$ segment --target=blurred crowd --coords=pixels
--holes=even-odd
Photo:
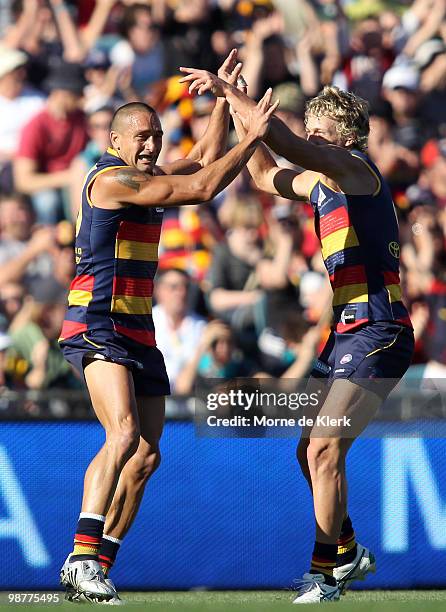
[[[0,386],[15,389],[81,388],[57,346],[69,284],[74,274],[74,229],[84,175],[106,149],[113,110],[127,101],[144,100],[158,110],[165,134],[160,163],[184,157],[204,131],[215,101],[205,96],[194,99],[178,81],[180,65],[216,70],[232,48],[237,48],[250,95],[258,99],[269,86],[280,100],[279,115],[297,135],[305,137],[303,118],[306,101],[330,83],[359,94],[369,102],[371,118],[369,153],[391,186],[400,224],[403,291],[415,327],[417,346],[412,371],[424,377],[443,377],[446,372],[446,3],[441,0],[122,0],[0,0]],[[159,348],[163,351],[174,394],[188,394],[201,379],[252,376],[295,378],[306,375],[329,332],[331,291],[320,254],[309,205],[272,197],[255,190],[246,171],[210,204],[165,210],[153,313]]]

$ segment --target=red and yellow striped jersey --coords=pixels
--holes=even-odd
[[[60,338],[61,342],[75,335],[84,334],[93,329],[108,329],[148,346],[156,346],[152,310],[153,281],[157,268],[159,243],[163,213],[163,207],[144,207],[133,205],[117,210],[111,210],[95,207],[91,201],[90,192],[94,180],[100,174],[126,165],[110,147],[88,174],[83,188],[81,205],[76,226],[76,275],[70,286],[67,311]]]
[[[336,191],[319,179],[312,187],[309,196],[314,211],[316,232],[320,241],[323,257],[333,290],[333,305],[335,329],[339,332],[349,331],[367,322],[380,321],[392,321],[411,326],[409,315],[402,301],[399,272],[399,259],[400,251],[397,219],[390,191],[373,162],[361,151],[351,151],[352,155],[359,158],[377,178],[379,185],[373,195],[351,195]]]

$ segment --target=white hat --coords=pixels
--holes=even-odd
[[[17,68],[26,64],[27,60],[27,56],[24,52],[4,46],[5,45],[0,45],[0,78],[16,69]]]
[[[383,88],[392,89],[403,88],[412,91],[416,91],[419,86],[419,71],[412,64],[400,64],[392,66],[384,75],[383,82]]]

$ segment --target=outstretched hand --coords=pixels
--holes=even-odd
[[[256,106],[249,110],[243,120],[243,125],[248,133],[259,139],[263,139],[268,132],[270,119],[277,108],[279,104],[279,99],[271,105],[272,89],[269,88]]]
[[[237,62],[237,49],[232,49],[231,51],[218,70],[217,75],[218,78],[232,85],[236,86],[238,78],[240,74],[242,68],[242,64]]]
[[[195,91],[200,95],[208,91],[209,91],[217,97],[225,97],[224,91],[225,81],[208,71],[194,68],[181,67],[178,69],[182,72],[187,73],[187,76],[185,76],[180,79],[180,83],[189,83],[189,87],[188,90],[190,94]],[[241,69],[241,64],[240,66],[239,72]]]

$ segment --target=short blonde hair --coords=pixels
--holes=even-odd
[[[338,134],[345,138],[352,139],[354,147],[362,151],[366,151],[367,147],[369,131],[370,131],[369,120],[368,103],[363,99],[352,93],[344,91],[334,86],[325,86],[322,92],[307,103],[305,113],[305,126],[309,115],[319,117],[326,116],[337,122],[337,128]]]

